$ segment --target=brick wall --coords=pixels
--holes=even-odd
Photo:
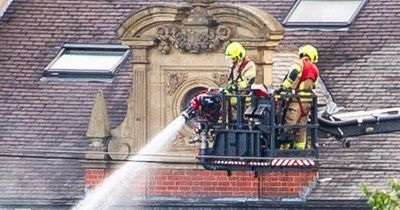
[[[88,188],[92,188],[98,184],[102,181],[104,180],[104,179],[108,174],[108,173],[107,169],[85,169],[85,183]]]
[[[225,171],[188,170],[161,169],[155,169],[145,172],[139,177],[135,178],[134,194],[140,194],[144,193],[148,196],[162,196],[201,197],[245,197],[249,198],[280,197],[298,197],[317,177],[317,171],[278,172],[268,172],[260,173],[256,178],[252,172],[233,172],[231,176],[227,176]],[[104,169],[85,169],[86,187],[92,188],[106,177],[109,173]]]

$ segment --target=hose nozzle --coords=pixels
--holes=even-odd
[[[182,111],[181,115],[185,118],[186,122],[187,121],[191,119],[195,116],[196,110],[191,106],[189,106],[186,110]]]

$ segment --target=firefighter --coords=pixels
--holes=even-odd
[[[232,64],[227,84],[226,89],[228,93],[235,94],[239,91],[249,89],[254,82],[255,81],[256,69],[255,63],[247,56],[244,47],[240,43],[236,42],[232,42],[226,47],[225,54],[225,58],[232,60]],[[237,102],[237,98],[233,97],[231,100],[232,105],[235,105]]]
[[[304,45],[299,48],[299,60],[290,67],[289,71],[283,80],[280,91],[293,92],[301,97],[299,98],[290,98],[287,107],[285,118],[285,125],[306,125],[307,123],[312,104],[312,90],[315,89],[315,83],[319,74],[319,70],[315,64],[318,60],[318,52],[316,48],[311,45]],[[286,130],[293,139],[288,139],[293,141],[293,147],[296,149],[305,149],[306,143],[306,128]],[[288,143],[281,144],[281,149],[288,149],[291,145]]]

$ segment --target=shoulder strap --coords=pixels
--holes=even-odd
[[[251,60],[246,56],[247,57],[244,57],[242,62],[239,67],[237,71],[238,71],[237,78],[235,79],[236,83],[239,79],[240,78],[242,77],[243,70],[246,66]]]

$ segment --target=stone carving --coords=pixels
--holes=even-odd
[[[156,36],[159,41],[158,50],[164,54],[168,54],[170,51],[170,45],[178,49],[182,52],[198,53],[209,52],[213,51],[220,47],[222,43],[228,40],[232,34],[231,28],[219,24],[208,14],[207,9],[209,6],[217,0],[184,0],[192,5],[190,12],[182,21],[181,23],[177,23],[173,25],[165,25],[161,26],[156,29]]]
[[[228,27],[224,26],[219,26],[213,29],[213,28],[203,32],[199,31],[190,30],[179,27],[175,25],[165,25],[157,28],[157,38],[160,42],[158,47],[159,51],[167,55],[170,51],[170,44],[182,52],[198,53],[209,52],[213,51],[220,47],[222,43],[226,41],[230,38],[232,34],[232,30]]]
[[[108,147],[109,156],[114,160],[126,160],[129,156],[130,151],[131,153],[131,149],[128,143],[120,139],[113,139],[109,142]]]
[[[179,86],[188,76],[188,73],[186,72],[182,73],[170,72],[172,73],[167,73],[166,82],[167,92],[169,95],[173,95]]]
[[[219,86],[221,87],[225,87],[228,81],[228,75],[220,73],[213,73],[212,78],[215,83]]]
[[[176,147],[185,146],[187,145],[186,141],[186,137],[183,135],[179,133],[176,137],[174,141],[173,142],[173,146]]]

